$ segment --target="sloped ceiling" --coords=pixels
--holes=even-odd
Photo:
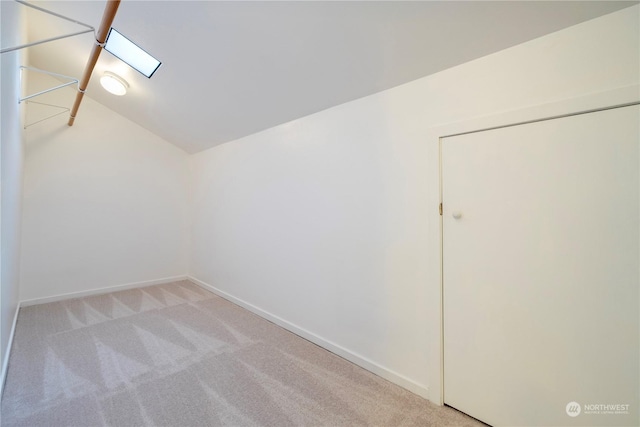
[[[355,99],[378,92],[637,3],[620,1],[531,1],[485,1],[372,2],[304,1],[292,2],[132,1],[123,0],[113,26],[164,63],[151,79],[142,76],[108,53],[102,53],[86,94],[188,152],[193,153]],[[81,77],[94,37],[92,33],[29,48],[30,65],[62,74]],[[105,5],[104,1],[39,1],[33,3],[98,28]],[[77,26],[35,11],[28,11],[29,37],[31,41],[77,30]],[[125,77],[131,87],[126,97],[116,97],[103,90],[97,81],[106,69]],[[82,121],[82,106],[76,119]]]

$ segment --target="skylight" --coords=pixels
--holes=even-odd
[[[150,78],[162,63],[160,62],[127,38],[113,28],[111,28],[107,37],[104,49],[123,61],[147,77]]]

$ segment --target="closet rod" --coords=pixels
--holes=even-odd
[[[96,36],[96,40],[89,58],[82,78],[79,85],[75,101],[70,114],[68,125],[72,126],[74,122],[79,106],[82,100],[92,74],[94,68],[104,45],[106,38],[111,27],[121,0],[108,0],[103,15],[101,23]]]

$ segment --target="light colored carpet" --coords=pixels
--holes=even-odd
[[[397,426],[476,426],[482,424],[452,409],[439,407],[189,282],[174,283],[28,307],[20,310],[2,405],[1,426],[137,426],[148,425],[171,426],[355,426],[360,425]]]

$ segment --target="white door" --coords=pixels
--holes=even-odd
[[[640,187],[639,182],[640,110],[636,105],[468,134],[442,139],[444,354],[444,403],[494,426],[640,425],[638,414],[640,373],[639,366]]]

